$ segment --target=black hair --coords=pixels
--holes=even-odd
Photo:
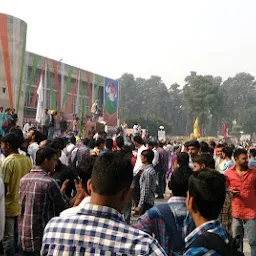
[[[1,142],[5,143],[6,145],[7,143],[13,148],[11,149],[16,150],[18,149],[20,145],[20,141],[18,140],[16,135],[12,133],[10,133],[8,134],[3,137],[2,136]]]
[[[124,155],[124,154],[112,152],[108,153],[108,152],[97,158],[93,168],[91,181],[92,183],[92,187],[94,192],[102,195],[114,195],[118,193],[125,188],[130,188],[133,178],[133,168],[131,163],[131,159]]]
[[[206,168],[216,169],[215,168],[215,163],[214,159],[212,155],[208,153],[204,153],[197,155],[192,158],[192,161],[201,165],[202,164],[204,164]]]
[[[126,154],[132,154],[133,148],[133,144],[131,145],[124,145],[121,149],[122,152]]]
[[[106,138],[105,144],[107,149],[112,150],[113,146],[113,139],[109,138],[107,140]]]
[[[21,145],[24,141],[24,137],[22,132],[21,129],[16,128],[12,128],[11,130],[10,128],[10,133],[11,133],[16,135],[17,139],[19,142],[19,148]]]
[[[247,150],[246,150],[242,148],[238,148],[240,149],[236,149],[234,152],[234,157],[235,159],[241,155],[242,154],[248,155],[247,154]]]
[[[225,147],[224,144],[219,144],[215,147],[218,148],[224,148]]]
[[[93,167],[95,162],[97,158],[97,156],[91,155],[93,156],[88,155],[85,157],[83,157],[78,169],[77,170],[78,175],[81,179],[82,181],[82,185],[85,190],[88,195],[89,193],[87,187],[87,183],[89,179],[91,179]]]
[[[46,148],[42,148],[38,149],[37,153],[36,154],[36,161],[35,161],[37,166],[41,166],[43,162],[47,159],[47,160],[51,160],[54,156],[55,154],[56,156],[57,152],[55,149],[48,147],[44,147]]]
[[[106,141],[102,138],[98,138],[96,142],[95,141],[95,146],[98,147],[102,144],[106,143],[104,142]]]
[[[216,145],[215,141],[211,141],[210,140],[209,145],[214,148],[216,147]]]
[[[90,140],[89,138],[84,138],[83,141],[82,141],[85,146],[89,146]]]
[[[176,168],[174,172],[172,173],[170,181],[168,185],[174,196],[186,197],[187,192],[188,190],[188,184],[190,175],[194,172],[189,168]]]
[[[210,148],[208,143],[204,141],[203,141],[201,142],[200,143],[200,149],[202,153],[209,153],[209,148]]]
[[[153,141],[149,141],[147,142],[148,146],[149,146],[153,148],[155,147],[155,142]]]
[[[158,144],[158,146],[162,148],[165,144],[165,142],[159,141]]]
[[[73,144],[76,144],[76,137],[75,136],[71,136],[70,138],[70,142]]]
[[[199,141],[195,140],[192,140],[187,143],[187,147],[192,147],[192,146],[198,149],[200,149],[200,145]]]
[[[150,164],[152,164],[152,162],[154,158],[154,152],[152,150],[148,149],[144,150],[141,152],[141,156],[142,155],[147,159],[147,163]]]
[[[206,168],[197,172],[193,172],[189,179],[189,186],[188,184],[189,195],[194,198],[194,204],[193,206],[195,211],[199,211],[200,215],[209,220],[213,220],[217,219],[222,208],[225,200],[226,192],[226,187],[225,183],[226,181],[225,176],[221,174],[217,171],[208,169]]]
[[[177,162],[180,167],[185,166],[187,167],[189,164],[189,157],[188,153],[184,152],[181,152],[177,154]]]
[[[95,145],[95,139],[90,139],[89,144],[88,145],[90,149],[94,149]]]
[[[144,144],[144,142],[141,136],[137,135],[136,136],[135,135],[133,139],[134,141],[135,142],[139,144],[142,145]]]
[[[123,136],[118,136],[116,139],[116,143],[117,147],[122,148],[124,145],[124,140]]]
[[[173,151],[175,151],[181,147],[179,146],[174,146]]]
[[[214,155],[214,148],[210,147],[209,149],[209,153],[212,155]]]
[[[233,154],[233,149],[230,147],[224,147],[222,151],[227,157],[231,158]]]
[[[250,149],[249,153],[254,157],[256,157],[256,149],[255,148],[251,148],[253,149]]]

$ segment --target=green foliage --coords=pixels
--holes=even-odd
[[[168,135],[189,135],[193,130],[193,124],[195,119],[199,116],[199,123],[202,136],[216,136],[221,129],[222,122],[225,121],[231,133],[236,134],[242,130],[247,133],[251,133],[256,132],[256,82],[253,76],[247,73],[239,73],[223,82],[221,77],[216,77],[209,75],[199,75],[195,72],[191,72],[185,79],[185,84],[182,86],[176,83],[169,86],[165,86],[160,76],[152,76],[148,79],[140,78],[135,78],[134,75],[126,73],[119,79],[121,88],[120,95],[119,116],[121,120],[126,120],[131,128],[135,122],[140,122],[143,128],[148,124],[151,135],[156,135],[159,126],[164,125]],[[235,118],[240,126],[232,129],[232,122]],[[241,130],[237,131],[238,127]]]

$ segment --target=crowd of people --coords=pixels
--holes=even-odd
[[[113,139],[105,134],[101,136],[79,139],[72,133],[67,136],[53,138],[49,125],[40,131],[34,127],[29,127],[25,132],[14,126],[1,138],[0,205],[0,239],[3,245],[4,255],[78,255],[242,255],[244,235],[247,236],[252,256],[256,256],[256,147],[246,149],[242,147],[220,143],[193,140],[183,143],[166,143],[162,141],[145,141],[137,133],[128,144],[123,135]],[[131,215],[139,217],[135,223],[131,223]],[[163,204],[155,205],[155,199],[162,199]]]

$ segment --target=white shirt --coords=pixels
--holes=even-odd
[[[2,241],[4,235],[5,223],[5,200],[4,202],[5,196],[5,192],[3,180],[0,177],[0,241]]]
[[[90,203],[91,197],[89,196],[87,197],[85,197],[78,206],[72,207],[63,211],[60,213],[60,217],[66,216],[64,217],[70,217],[76,215],[77,212],[87,204]]]
[[[34,142],[28,146],[28,154],[29,154],[32,161],[32,164],[35,165],[37,164],[35,163],[36,157],[36,153],[39,147],[39,145],[35,142]]]
[[[63,164],[67,166],[68,164],[68,158],[64,151],[62,149],[61,154],[61,155],[59,159],[61,162]]]
[[[141,168],[142,164],[141,159],[141,153],[142,151],[148,149],[143,145],[138,149],[136,162],[134,167],[133,172],[134,176],[138,173]]]
[[[152,162],[152,165],[155,167],[159,162],[159,154],[155,148],[152,149],[152,150],[154,153],[154,158]]]

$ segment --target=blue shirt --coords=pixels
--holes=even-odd
[[[44,230],[43,243],[41,251],[41,255],[157,255],[161,256],[166,254],[155,239],[141,230],[136,229],[126,224],[119,212],[110,207],[87,204],[82,208],[73,216],[67,216],[52,218]]]
[[[229,242],[227,232],[221,225],[221,223],[217,220],[213,220],[205,223],[198,227],[185,238],[186,248],[194,242],[202,233],[206,232],[206,231],[215,233],[219,235],[224,241],[227,245]],[[189,256],[194,256],[192,255],[201,256],[205,255],[210,256],[222,256],[214,250],[209,249],[201,247],[191,247],[182,255]]]
[[[253,167],[256,168],[256,159],[254,158],[250,158],[252,159],[249,159],[248,165],[249,167]]]
[[[224,165],[223,170],[222,168],[221,173],[223,173],[224,174],[226,170],[227,170],[233,166],[234,166],[234,161],[232,160],[227,161]]]

